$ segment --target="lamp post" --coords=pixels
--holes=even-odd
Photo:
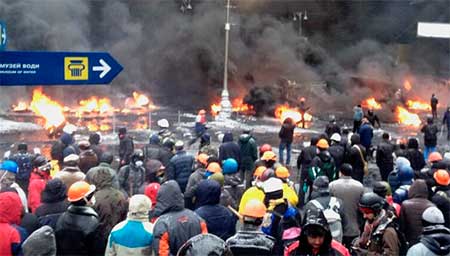
[[[230,0],[227,0],[226,12],[225,35],[225,41],[224,72],[223,89],[221,95],[221,109],[219,113],[218,118],[223,120],[227,119],[231,117],[232,110],[232,106],[230,101],[229,99],[228,86],[227,81],[228,83],[228,55],[229,37],[229,33],[231,26],[230,21],[229,23],[230,8],[231,8],[230,4]]]
[[[308,20],[307,11],[305,10],[302,12],[298,12],[294,13],[294,15],[293,20],[296,21],[298,20],[299,23],[298,32],[300,36],[303,36],[303,21],[307,21]]]

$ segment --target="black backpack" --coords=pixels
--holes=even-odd
[[[28,180],[30,176],[33,167],[32,164],[32,158],[30,154],[26,153],[18,153],[13,157],[18,166],[18,172],[16,175],[16,179],[21,180]]]

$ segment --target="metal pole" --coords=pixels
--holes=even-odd
[[[228,90],[227,86],[228,68],[228,51],[229,39],[229,35],[230,25],[229,20],[230,4],[230,0],[227,0],[227,7],[226,5],[227,11],[226,15],[225,34],[225,46],[224,73],[224,77],[223,86],[224,91],[226,91]]]
[[[299,17],[298,16],[299,20],[299,35],[302,36],[302,29],[303,17],[302,17],[303,15],[301,11],[298,15]]]

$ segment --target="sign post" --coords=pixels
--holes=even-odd
[[[123,67],[107,53],[103,52],[33,52],[11,51],[0,51],[0,86],[25,85],[68,85],[91,84],[109,84],[121,71]]]

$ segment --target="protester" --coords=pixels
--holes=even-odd
[[[227,256],[232,255],[226,247],[226,245],[224,241],[218,237],[212,234],[199,234],[189,239],[178,251],[177,256],[210,255],[220,255]]]
[[[288,117],[284,120],[280,130],[278,134],[280,140],[279,149],[279,159],[281,164],[289,166],[290,165],[291,153],[291,147],[293,140],[294,134],[294,130],[296,126],[296,124],[293,120],[293,119]],[[284,162],[284,151],[286,148],[286,162]]]
[[[158,192],[156,206],[154,210],[154,216],[158,218],[154,226],[153,235],[154,233],[154,242],[153,249],[155,254],[162,256],[175,255],[181,246],[190,238],[201,233],[207,233],[206,223],[193,212],[190,210],[184,208],[184,198],[178,183],[173,180],[170,180],[162,184]]]
[[[372,126],[373,127],[377,127],[375,125],[377,124],[378,129],[379,128],[381,128],[380,122],[378,117],[374,112],[372,109],[369,109],[366,116],[365,116],[368,120]]]
[[[340,135],[341,131],[339,125],[337,125],[335,116],[331,114],[329,122],[326,126],[325,129],[325,133],[329,139],[333,134],[337,134]]]
[[[331,142],[330,146],[328,150],[333,158],[335,163],[336,169],[337,170],[339,170],[344,162],[345,158],[345,149],[343,145],[341,143],[341,136],[337,133],[333,133],[335,134],[332,134],[330,140]]]
[[[193,200],[195,193],[197,187],[200,182],[205,179],[206,169],[206,168],[208,164],[208,160],[209,156],[208,155],[204,153],[200,153],[196,158],[196,168],[194,172],[189,176],[184,195],[186,204],[185,204],[188,209],[193,209],[193,204],[194,204]]]
[[[379,196],[385,199],[385,202],[383,208],[387,213],[390,216],[394,216],[398,217],[400,215],[400,211],[401,207],[400,204],[395,203],[393,199],[391,190],[389,184],[385,181],[379,181],[374,183],[373,188],[373,192]]]
[[[396,191],[401,185],[401,183],[398,176],[400,171],[400,170],[404,170],[404,168],[411,168],[409,160],[403,157],[398,157],[395,161],[395,167],[393,171],[388,175],[388,182],[392,191]],[[405,179],[403,180],[410,181],[410,179],[409,179]]]
[[[28,205],[32,213],[35,213],[36,209],[40,206],[41,202],[41,193],[45,188],[47,181],[51,179],[50,174],[51,166],[47,159],[43,156],[39,155],[33,161],[33,170],[30,177],[28,192]]]
[[[183,194],[184,193],[188,182],[189,177],[193,171],[195,160],[194,156],[188,153],[184,149],[184,143],[181,141],[177,141],[175,144],[176,155],[172,157],[166,170],[166,180],[175,180],[178,184]]]
[[[74,154],[72,154],[64,158],[64,160],[63,164],[64,168],[55,175],[54,178],[57,178],[63,181],[63,182],[68,188],[74,183],[78,181],[81,181],[85,179],[85,174],[80,170],[78,166],[79,162],[79,156]]]
[[[41,225],[47,225],[55,229],[57,221],[61,214],[67,210],[69,203],[66,201],[67,197],[67,188],[65,184],[59,179],[56,178],[48,181],[41,195],[41,205],[36,209],[35,213]]]
[[[162,165],[162,164],[159,160],[149,159],[144,163],[145,173],[144,186],[140,188],[145,188],[148,184],[156,182],[157,183],[162,183],[164,178],[165,172],[166,167]],[[139,193],[142,194],[144,190],[140,190]]]
[[[133,195],[141,193],[145,187],[145,177],[146,171],[144,165],[144,155],[141,149],[137,149],[131,156],[129,164],[121,167],[119,171],[118,176],[120,186],[123,193],[129,197]]]
[[[219,147],[219,161],[221,162],[229,158],[231,158],[235,159],[238,163],[239,165],[240,161],[240,148],[238,144],[237,143],[233,141],[233,135],[230,131],[226,131],[224,135],[222,142],[222,143]]]
[[[152,201],[144,195],[133,195],[130,199],[128,208],[127,219],[114,226],[109,235],[106,250],[104,256],[134,255],[139,256],[151,255],[151,251],[154,238],[153,233],[153,226],[149,221],[149,210],[152,206]]]
[[[146,160],[150,159],[159,160],[161,161],[162,151],[163,150],[162,147],[160,138],[158,134],[154,133],[150,136],[149,141],[149,142],[143,149],[144,155]]]
[[[211,136],[207,133],[203,133],[203,134],[200,138],[200,146],[199,153],[203,153],[208,155],[209,156],[218,158],[219,155],[218,152],[217,148],[211,145]]]
[[[104,249],[98,241],[97,229],[99,224],[97,213],[90,207],[94,204],[94,196],[95,186],[82,181],[72,183],[68,190],[68,199],[70,205],[66,212],[61,215],[57,222],[55,230],[56,237],[57,251],[58,255],[95,255],[104,253]],[[100,234],[104,236],[108,234]]]
[[[8,160],[6,160],[0,164],[0,190],[3,191],[12,191],[18,194],[19,197],[21,202],[21,206],[23,207],[25,213],[29,211],[27,197],[25,193],[15,181],[15,177],[17,173],[18,169],[18,165],[14,161]]]
[[[260,181],[260,177],[262,174],[267,168],[265,166],[261,166],[255,169],[254,177],[253,186],[247,189],[244,193],[240,201],[239,208],[239,213],[242,215],[246,204],[251,200],[257,200],[261,202],[264,202],[265,195],[262,186],[262,182]]]
[[[17,148],[18,152],[9,159],[17,163],[18,167],[18,171],[15,178],[15,182],[19,185],[26,194],[28,194],[29,180],[33,169],[33,165],[32,161],[34,157],[34,156],[27,152],[28,150],[28,144],[22,142],[18,144]]]
[[[329,187],[330,195],[339,198],[342,202],[342,209],[344,214],[345,222],[343,226],[343,236],[342,241],[345,246],[350,247],[351,243],[354,239],[360,235],[359,225],[358,206],[359,201],[364,192],[364,188],[362,184],[358,181],[353,179],[351,175],[353,171],[350,164],[343,164],[340,170],[340,179],[330,182]]]
[[[220,203],[221,187],[217,181],[208,179],[200,182],[196,191],[196,204],[198,208],[194,211],[206,222],[208,232],[213,234],[225,240],[235,234],[236,230],[236,224],[237,218],[230,210],[219,204]]]
[[[101,146],[100,147],[101,136],[99,133],[95,132],[89,135],[89,139],[88,140],[90,144],[90,148],[94,151],[96,155],[98,160],[100,160],[102,156],[103,152],[103,150]]]
[[[438,128],[437,127],[433,122],[433,117],[428,115],[427,120],[427,124],[426,124],[421,128],[421,132],[424,133],[424,147],[425,145],[424,152],[424,159],[427,160],[429,154],[436,151],[437,139]]]
[[[80,151],[79,155],[80,159],[79,165],[80,169],[83,173],[87,173],[88,170],[98,165],[98,159],[96,153],[91,148],[89,141],[80,141],[78,144]]]
[[[415,172],[415,176],[417,179],[419,171],[425,167],[426,163],[424,159],[423,154],[419,149],[419,143],[417,139],[418,138],[409,138],[407,146],[407,150],[406,157],[410,162],[412,167]]]
[[[120,140],[119,147],[119,156],[120,160],[119,161],[120,167],[127,165],[130,163],[131,157],[134,151],[134,145],[133,138],[128,135],[127,134],[127,130],[125,127],[121,127],[118,132],[119,142]]]
[[[352,165],[353,170],[352,177],[360,182],[363,183],[363,179],[366,174],[365,167],[367,163],[366,151],[364,147],[360,144],[360,136],[357,134],[353,134],[351,137],[351,146],[349,150],[349,153],[347,157],[347,162]]]
[[[5,255],[21,255],[22,251],[21,244],[27,238],[22,235],[23,233],[18,225],[20,225],[22,211],[22,207],[19,196],[13,192],[4,192],[0,194],[0,254]]]
[[[437,106],[439,101],[438,100],[434,93],[433,93],[431,97],[430,102],[432,113],[432,118],[435,119],[437,118]]]
[[[447,170],[441,170],[436,171],[433,176],[435,181],[434,193],[431,198],[431,200],[436,206],[444,214],[445,224],[444,222],[445,227],[450,228],[450,199],[449,201],[450,195],[450,178],[449,174]]]
[[[251,186],[252,176],[253,172],[255,168],[255,162],[258,158],[258,151],[255,139],[253,137],[250,133],[250,130],[245,130],[243,134],[240,135],[238,143],[240,147],[240,157],[241,161],[240,170],[240,178],[243,182],[245,179],[245,187],[246,189]]]
[[[249,200],[245,205],[241,213],[242,216],[241,221],[243,225],[237,233],[226,241],[227,248],[235,255],[273,255],[272,252],[275,243],[274,238],[264,234],[260,229],[266,212],[266,208],[264,204],[257,200]]]
[[[402,204],[402,202],[408,199],[408,195],[410,188],[413,183],[414,173],[411,167],[409,166],[404,166],[398,170],[398,177],[397,175],[398,181],[398,188],[394,191],[393,195],[393,199],[395,203]]]
[[[364,113],[363,112],[361,105],[358,105],[353,108],[353,133],[357,133],[359,131],[361,124],[361,122],[363,118]]]
[[[362,145],[365,147],[366,151],[366,157],[367,155],[370,159],[372,155],[372,153],[371,148],[373,136],[373,128],[367,118],[363,118],[362,120],[362,124],[358,132],[360,136],[361,145]]]
[[[308,171],[311,166],[312,161],[317,154],[317,149],[316,145],[319,140],[319,136],[313,135],[310,141],[310,145],[306,147],[301,151],[297,160],[297,168],[300,172],[299,197],[299,206],[303,206],[305,202],[305,197],[307,190],[310,185],[306,182],[308,177]]]
[[[239,174],[238,171],[238,164],[235,159],[229,158],[224,161],[222,167],[222,172],[224,176],[224,190],[228,192],[231,195],[233,204],[231,206],[235,209],[239,204],[240,198],[241,198],[245,189]]]
[[[447,140],[450,141],[450,106],[448,106],[443,118],[442,125],[446,125],[447,129]]]
[[[85,178],[86,182],[90,183],[91,185],[92,181],[92,177],[96,175],[97,172],[101,169],[107,169],[110,173],[113,178],[113,180],[112,184],[114,188],[119,189],[120,189],[120,186],[118,176],[116,170],[112,168],[112,164],[114,160],[114,156],[109,152],[105,152],[103,153],[102,153],[100,158],[99,161],[99,165],[95,167],[92,167],[86,174]]]
[[[255,168],[262,166],[265,166],[265,164],[263,160],[261,159],[265,152],[272,151],[272,146],[268,144],[264,144],[259,147],[259,160],[258,158],[255,162]]]
[[[276,168],[275,173],[275,177],[279,178],[283,183],[283,197],[287,199],[290,205],[295,206],[298,204],[298,197],[293,186],[294,184],[289,179],[290,175],[289,171],[286,167],[282,166],[280,166]]]
[[[394,159],[393,155],[394,151],[394,147],[390,142],[390,137],[388,133],[383,133],[382,137],[382,141],[378,146],[376,152],[376,163],[378,167],[380,172],[381,178],[383,181],[387,181],[389,173],[393,170],[394,164]]]
[[[56,246],[55,235],[53,229],[49,226],[43,226],[37,230],[30,235],[24,242],[22,246],[24,256],[56,256]]]

